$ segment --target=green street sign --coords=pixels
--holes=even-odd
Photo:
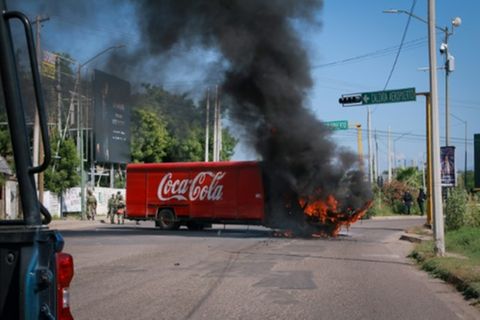
[[[383,91],[371,92],[361,93],[361,99],[362,105],[380,104],[387,103],[392,103],[410,101],[416,101],[416,95],[415,88],[407,88],[405,89],[389,90]]]
[[[326,126],[334,130],[347,130],[348,128],[348,121],[346,120],[341,120],[339,121],[331,121],[323,122]]]

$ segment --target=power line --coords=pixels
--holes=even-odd
[[[370,58],[375,58],[391,54],[398,50],[399,46],[397,45],[395,46],[389,47],[371,52],[352,57],[344,59],[338,60],[323,64],[312,66],[311,65],[311,69],[315,69],[335,66],[352,62],[356,62]],[[404,48],[413,49],[423,46],[427,41],[427,37],[422,37],[407,42],[404,44]]]
[[[408,19],[403,33],[400,45],[397,52],[396,56],[389,75],[386,82],[383,90],[387,90],[386,89],[390,81],[396,66],[401,51],[404,44],[404,42],[409,26],[411,19],[411,14],[413,14],[414,8],[417,0],[413,0],[409,16],[408,14]]]

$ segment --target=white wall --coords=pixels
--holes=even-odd
[[[97,200],[97,214],[103,215],[107,214],[108,208],[108,200],[112,194],[116,194],[119,190],[124,197],[125,200],[125,189],[107,188],[101,187],[97,187],[92,190]],[[81,209],[80,196],[81,191],[79,187],[75,187],[69,189],[64,192],[63,203],[63,209],[64,213],[75,212],[80,212]],[[49,211],[53,216],[60,217],[60,211],[59,200],[56,194],[49,192],[44,192],[44,205]],[[88,194],[85,188],[85,196]]]
[[[19,195],[17,188],[18,183],[15,181],[6,181],[5,188],[5,205],[6,219],[15,219],[19,218],[18,212],[19,208]],[[125,200],[125,189],[121,189],[97,187],[93,189],[97,202],[97,214],[107,214],[108,208],[108,200],[112,194],[116,194],[119,190],[124,197]],[[64,192],[63,203],[63,209],[64,213],[75,212],[80,212],[81,208],[80,197],[80,187],[75,187],[69,189]],[[43,204],[48,210],[53,217],[60,217],[60,200],[57,194],[45,190]],[[85,189],[85,196],[87,195],[87,191]]]

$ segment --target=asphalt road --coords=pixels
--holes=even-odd
[[[124,225],[94,224],[78,229],[61,231],[67,243],[64,249],[75,257],[75,276],[71,286],[72,313],[75,319],[327,319],[480,319],[480,313],[472,307],[452,288],[420,271],[406,257],[412,244],[398,240],[405,227],[422,223],[414,220],[362,221],[335,239],[297,239],[272,237],[271,230],[255,227],[233,226],[198,232],[183,230],[169,232],[156,230],[151,223],[144,223],[139,226],[129,222]]]

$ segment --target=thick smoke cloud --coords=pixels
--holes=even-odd
[[[304,105],[305,95],[312,84],[308,58],[297,35],[292,27],[292,21],[298,19],[316,24],[315,15],[323,5],[321,0],[293,1],[281,0],[276,1],[240,0],[175,0],[167,1],[143,0],[138,7],[138,13],[142,16],[141,23],[142,36],[146,46],[144,54],[161,55],[178,45],[216,47],[228,62],[221,91],[231,99],[231,114],[235,122],[242,125],[257,151],[263,157],[270,203],[274,212],[283,212],[285,201],[290,198],[308,197],[313,194],[322,199],[332,193],[344,208],[358,208],[364,205],[369,196],[369,191],[354,155],[339,148],[332,142],[329,131]]]
[[[232,120],[243,128],[247,139],[262,158],[266,175],[267,191],[271,212],[278,213],[281,221],[284,217],[285,202],[291,200],[292,204],[300,198],[308,198],[313,195],[324,200],[330,193],[338,199],[342,209],[362,207],[371,195],[355,155],[338,147],[333,143],[330,132],[305,106],[304,101],[312,83],[308,56],[293,25],[297,21],[308,24],[319,24],[317,16],[322,7],[323,0],[123,0],[102,1],[100,5],[91,0],[76,2],[70,0],[65,2],[48,1],[50,9],[72,11],[72,3],[77,3],[74,8],[78,16],[87,21],[92,16],[82,14],[88,6],[98,11],[95,6],[115,8],[131,8],[141,34],[138,47],[113,51],[107,65],[107,70],[134,83],[152,81],[152,74],[160,75],[166,71],[165,66],[169,60],[177,59],[193,48],[202,48],[218,52],[220,57],[218,63],[209,63],[216,69],[211,72],[217,75],[221,71],[221,93],[229,99],[228,107]],[[199,55],[197,60],[209,60]]]

